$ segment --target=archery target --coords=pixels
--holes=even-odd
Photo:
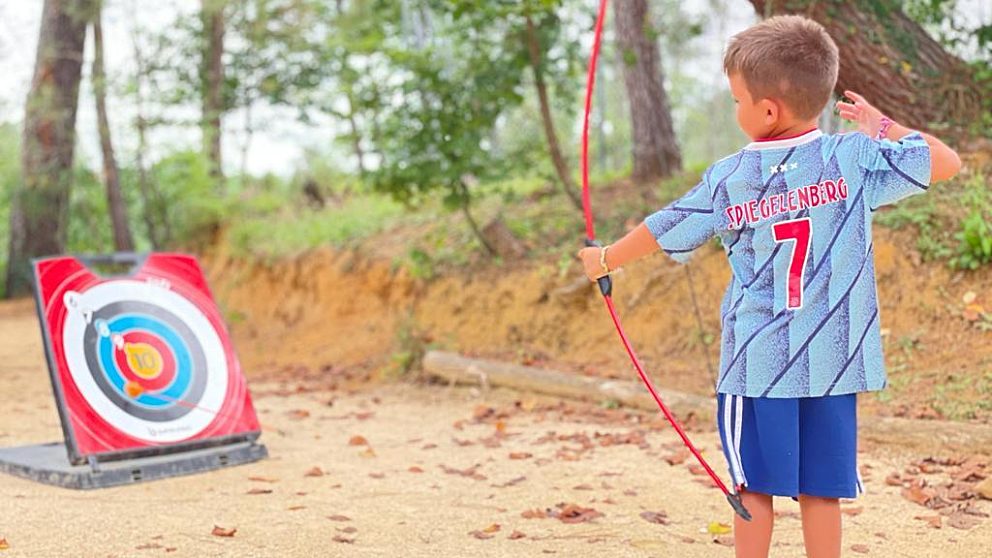
[[[140,454],[174,452],[211,443],[256,438],[260,431],[248,388],[222,318],[195,257],[179,254],[152,254],[135,258],[131,274],[106,278],[89,268],[84,261],[73,257],[57,257],[34,261],[36,298],[49,367],[70,460],[78,464],[90,456],[111,459]]]
[[[100,416],[123,432],[140,439],[159,442],[174,442],[199,433],[213,420],[226,392],[228,375],[221,342],[207,318],[188,300],[156,284],[129,280],[118,280],[97,285],[84,293],[66,292],[65,301],[68,310],[63,337],[70,372],[85,399]]]

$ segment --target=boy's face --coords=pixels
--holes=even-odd
[[[758,139],[768,137],[781,116],[779,104],[771,99],[753,99],[745,81],[738,72],[728,76],[731,92],[736,104],[736,118],[741,129],[752,139]]]

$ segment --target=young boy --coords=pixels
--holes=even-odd
[[[721,367],[717,386],[719,431],[733,480],[754,520],[735,519],[737,557],[767,557],[774,519],[772,496],[794,497],[800,502],[805,544],[809,558],[838,558],[841,554],[840,498],[852,498],[862,491],[856,460],[856,394],[885,387],[871,232],[872,214],[879,207],[927,190],[930,183],[953,177],[961,166],[956,153],[938,140],[891,121],[856,93],[844,92],[854,103],[837,102],[840,116],[859,125],[856,133],[826,135],[816,128],[818,116],[828,102],[838,75],[838,48],[819,23],[794,15],[768,19],[731,38],[723,63],[737,107],[737,122],[753,143],[706,169],[699,184],[615,243],[603,248],[585,248],[578,253],[592,281],[660,248],[680,262],[713,237],[719,237],[733,273],[721,306],[722,328]]]

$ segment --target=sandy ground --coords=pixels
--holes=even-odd
[[[732,548],[715,543],[705,529],[710,522],[731,520],[729,508],[716,490],[702,486],[685,464],[670,465],[663,459],[677,448],[675,433],[652,418],[504,393],[407,385],[370,386],[354,393],[297,391],[293,385],[257,382],[253,388],[271,458],[262,462],[205,474],[100,491],[78,492],[0,476],[0,536],[10,544],[0,557],[291,556],[583,556],[690,557],[733,556]],[[868,468],[866,497],[845,505],[845,555],[895,557],[990,556],[992,521],[986,519],[972,529],[932,528],[914,516],[936,514],[904,499],[883,478],[918,457],[877,451],[861,457]],[[20,303],[0,306],[0,446],[10,446],[62,439],[31,306]],[[797,504],[782,499],[772,555],[785,558],[803,556]],[[591,522],[567,524],[554,518],[523,518],[525,510],[554,508],[558,503],[573,503],[604,514]],[[719,471],[726,469],[713,432],[694,435]],[[669,525],[650,523],[640,516],[645,511],[666,512]],[[212,536],[214,525],[238,529],[232,538]],[[490,528],[500,526],[487,540],[469,534]],[[992,512],[992,502],[978,502],[983,511]],[[368,445],[351,445],[356,435],[364,438]],[[316,466],[324,476],[306,476]],[[249,495],[253,488],[272,492]]]

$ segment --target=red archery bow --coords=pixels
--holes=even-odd
[[[651,381],[645,373],[623,329],[612,300],[612,278],[608,275],[597,280],[607,308],[626,351],[645,386],[655,400],[661,411],[717,487],[723,492],[736,513],[746,520],[750,520],[751,516],[742,503],[739,495],[731,492],[720,478],[715,473],[690,440],[678,422],[657,393]],[[589,189],[588,150],[589,124],[592,96],[603,25],[605,19],[607,0],[601,0],[594,32],[594,39],[588,72],[581,146],[582,195],[586,229],[586,246],[600,246],[595,237]]]

